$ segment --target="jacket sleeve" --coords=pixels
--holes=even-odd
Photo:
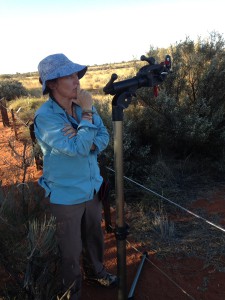
[[[69,139],[69,135],[65,136],[63,130],[65,124],[69,122],[63,118],[60,114],[54,114],[40,113],[35,116],[34,124],[36,139],[41,142],[43,149],[43,145],[49,146],[55,150],[70,156],[74,156],[78,155],[85,156],[89,155],[91,147],[97,135],[99,130],[102,131],[99,127],[83,119],[79,124],[77,134],[73,138]],[[101,137],[101,141],[98,142],[99,146],[98,147],[102,148],[105,143]]]
[[[96,110],[93,116],[93,123],[97,128],[97,133],[94,138],[94,145],[95,143],[97,153],[98,153],[104,150],[107,146],[109,142],[109,135],[107,130],[103,123],[102,119],[101,118],[98,114]]]

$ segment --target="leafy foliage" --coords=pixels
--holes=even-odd
[[[224,46],[225,44],[220,34],[212,33],[207,41],[199,39],[197,43],[187,38],[184,42],[170,48],[173,64],[173,72],[167,78],[163,84],[158,98],[154,98],[153,93],[144,88],[138,92],[138,99],[144,102],[148,117],[150,123],[148,135],[154,141],[153,146],[156,150],[166,150],[182,156],[192,153],[200,153],[213,157],[217,157],[223,155],[225,128],[225,90],[224,86],[225,78],[225,55]]]
[[[0,98],[4,97],[8,101],[13,99],[18,98],[22,96],[27,96],[28,94],[27,90],[23,87],[22,83],[16,80],[12,79],[3,79],[5,80],[0,80]]]

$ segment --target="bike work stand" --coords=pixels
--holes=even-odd
[[[114,95],[112,102],[112,117],[114,133],[114,156],[115,178],[116,202],[116,221],[115,234],[117,242],[117,264],[118,286],[118,300],[133,299],[133,293],[145,259],[146,255],[145,253],[143,257],[139,268],[134,281],[130,293],[127,299],[127,292],[126,261],[126,238],[128,234],[128,227],[125,222],[124,209],[124,198],[123,163],[123,110],[128,107],[131,102],[133,92],[123,92],[123,93]]]
[[[123,165],[123,110],[128,107],[137,89],[141,87],[154,87],[154,93],[157,97],[157,86],[163,82],[170,71],[171,67],[171,59],[169,55],[166,55],[165,60],[166,61],[159,64],[155,64],[155,60],[152,56],[148,58],[143,55],[140,60],[148,62],[148,65],[143,66],[133,78],[128,79],[118,82],[113,83],[117,79],[118,75],[113,73],[110,80],[102,90],[107,94],[114,95],[112,102],[112,118],[114,129],[114,156],[115,178],[116,202],[116,219],[115,234],[117,242],[117,263],[118,285],[118,300],[133,299],[134,290],[144,262],[147,256],[146,254],[143,255],[141,264],[137,273],[130,292],[127,299],[126,280],[126,238],[128,234],[128,227],[125,222],[124,213],[124,198]]]

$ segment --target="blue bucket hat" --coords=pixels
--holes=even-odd
[[[83,77],[87,70],[87,66],[85,66],[74,63],[67,58],[64,54],[54,54],[48,56],[41,61],[38,65],[38,70],[40,78],[40,81],[42,85],[42,89],[43,95],[48,93],[48,89],[46,85],[46,81],[66,76],[70,75],[74,73],[77,73],[79,79]]]

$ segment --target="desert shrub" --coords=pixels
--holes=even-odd
[[[27,91],[19,81],[12,79],[6,79],[0,81],[0,97],[4,97],[8,101],[13,99],[18,98],[22,96],[27,96],[28,94],[28,92]]]
[[[217,142],[213,136],[217,127],[224,118],[223,113],[219,111],[213,116],[210,115],[210,105],[203,99],[199,99],[191,105],[188,98],[184,99],[182,104],[176,102],[174,98],[168,96],[162,92],[157,99],[153,100],[151,104],[144,109],[144,119],[148,120],[148,124],[143,133],[146,137],[151,142],[154,152],[158,152],[160,150],[164,152],[174,152],[180,155],[184,156],[188,155],[192,151],[196,152],[207,147],[207,152],[209,152],[210,143],[224,144],[223,136],[218,137]]]
[[[133,105],[131,105],[124,115],[123,137],[124,157],[124,165],[125,173],[130,176],[134,176],[140,179],[142,179],[144,175],[148,174],[148,167],[151,157],[151,145],[150,141],[146,138],[145,133],[146,129],[148,126],[148,120],[146,120],[143,108]]]
[[[148,129],[145,133],[152,142],[153,151],[172,152],[179,156],[185,157],[191,153],[200,154],[217,158],[223,155],[223,151],[225,142],[225,90],[224,86],[225,78],[225,62],[224,41],[220,34],[212,33],[207,40],[203,40],[199,39],[196,44],[188,38],[170,49],[172,55],[173,67],[173,73],[169,75],[160,88],[161,90],[158,98],[155,98],[152,90],[146,89],[140,89],[138,92],[138,97],[145,106],[145,116],[149,121]]]
[[[21,97],[22,96],[27,96],[27,92],[26,90],[20,82],[13,79],[7,79],[0,81],[0,95],[9,101],[10,100]]]

